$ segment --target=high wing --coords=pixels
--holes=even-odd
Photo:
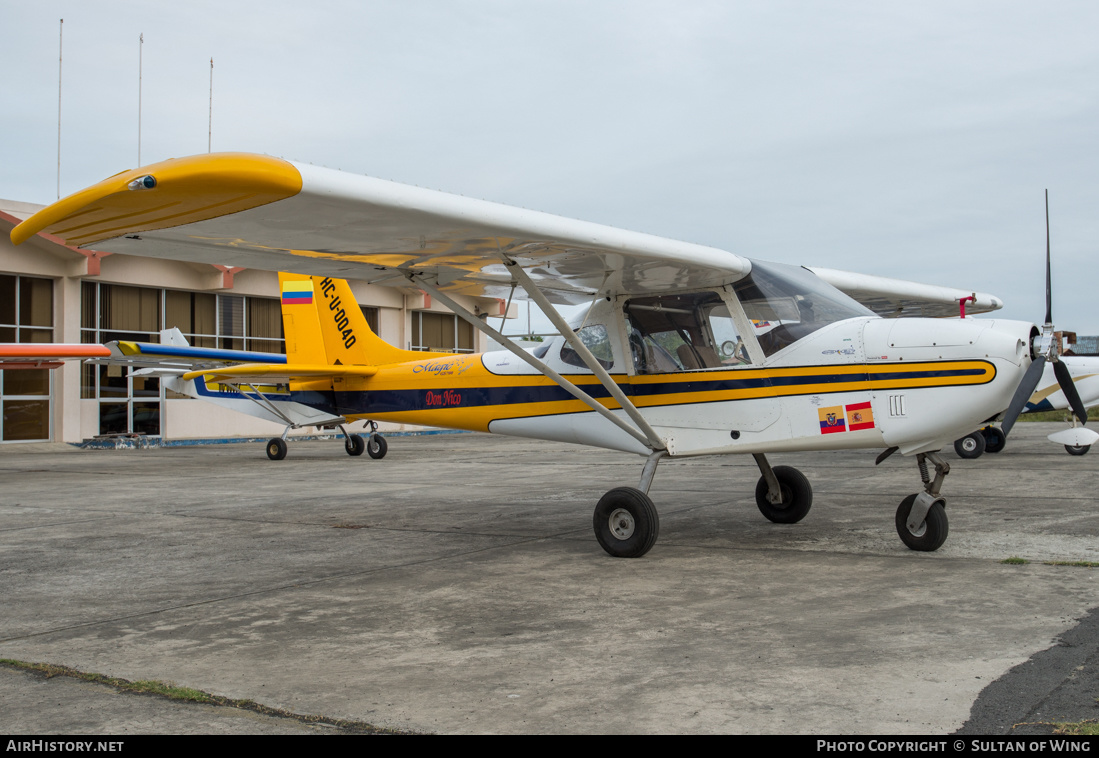
[[[806,267],[821,278],[879,315],[885,317],[915,316],[922,317],[955,317],[960,315],[960,301],[965,300],[964,313],[969,314],[984,313],[1000,309],[1004,305],[1000,299],[987,293],[967,291],[950,287],[924,284],[891,278],[818,267]]]
[[[24,369],[58,368],[67,360],[84,360],[92,358],[102,358],[110,355],[110,351],[106,346],[95,344],[66,344],[60,343],[52,344],[30,343],[0,343],[0,370]]]
[[[675,287],[692,288],[732,282],[749,273],[749,260],[726,251],[361,176],[255,155],[217,154],[172,160],[119,174],[43,209],[11,231],[16,245],[39,231],[48,231],[74,244],[111,252],[314,274],[407,286],[406,272],[430,273],[441,288],[460,294],[507,298],[512,286],[501,253],[517,260],[556,303],[581,303],[603,288],[628,293]]]
[[[379,284],[408,287],[413,274],[452,294],[505,298],[516,292],[508,264],[517,263],[552,304],[588,303],[596,293],[641,294],[719,286],[735,282],[751,272],[751,260],[728,251],[259,155],[224,153],[176,159],[119,174],[49,206],[17,226],[11,236],[16,245],[42,230],[65,239],[67,243],[109,252],[358,279]],[[869,276],[849,286],[886,303],[876,310],[903,307],[957,311],[955,291]],[[983,295],[977,299],[987,311],[999,307],[999,300]]]

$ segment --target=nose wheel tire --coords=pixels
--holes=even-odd
[[[366,445],[366,449],[369,456],[373,459],[380,459],[384,458],[387,452],[387,443],[384,437],[378,434],[371,434]]]
[[[1077,446],[1065,445],[1065,448],[1069,455],[1080,456],[1087,454],[1090,448],[1090,445]]]
[[[954,446],[955,451],[959,457],[966,459],[974,459],[979,457],[986,451],[986,443],[985,436],[980,432],[975,432],[955,441]]]
[[[991,426],[980,431],[985,439],[985,452],[994,454],[1002,451],[1006,444],[1006,436],[1000,428]]]
[[[268,441],[266,448],[267,457],[272,460],[281,460],[285,458],[287,453],[287,444],[282,438],[273,438]]]
[[[773,503],[768,499],[769,487],[766,478],[761,476],[757,484],[755,496],[758,508],[767,519],[775,523],[797,523],[805,517],[811,508],[813,496],[811,486],[808,480],[798,469],[787,466],[775,466],[773,471],[780,485],[783,500],[779,503]]]
[[[659,532],[659,516],[653,503],[646,493],[631,487],[621,487],[607,492],[599,501],[593,514],[593,525],[597,541],[610,556],[631,558],[640,557],[649,551],[655,543]]]
[[[361,436],[357,434],[353,434],[345,437],[345,449],[349,456],[361,456],[366,448],[366,444]]]
[[[928,511],[923,524],[915,531],[909,529],[907,521],[917,495],[913,494],[902,500],[896,512],[896,526],[899,536],[906,546],[913,550],[925,552],[935,551],[944,543],[948,535],[948,521],[944,506],[945,502],[941,498],[933,503]]]

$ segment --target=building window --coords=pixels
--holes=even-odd
[[[50,422],[52,406],[52,377],[49,369],[14,370],[0,371],[0,441],[48,441],[50,437]],[[0,275],[0,342],[41,343],[53,343],[53,280],[13,275]]]
[[[359,306],[370,329],[375,335],[379,335],[379,308],[371,306]]]
[[[424,311],[412,311],[412,338],[410,342],[410,350],[446,352],[470,353],[474,350],[472,325],[454,315]]]
[[[285,352],[279,299],[138,287],[86,281],[82,283],[82,342],[93,344],[119,340],[158,342],[161,329],[178,328],[192,346],[280,353]],[[127,368],[119,366],[84,364],[81,397],[100,401],[99,434],[138,433],[159,436],[162,389],[158,378],[131,375]],[[170,392],[172,398],[183,397]]]

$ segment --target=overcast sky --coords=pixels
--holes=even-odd
[[[61,195],[68,194],[138,163],[138,63],[142,60],[141,163],[207,151],[211,56],[214,60],[212,149],[258,152],[723,248],[749,257],[852,270],[991,292],[1006,301],[1003,316],[1040,322],[1044,315],[1045,188],[1050,189],[1055,322],[1084,334],[1099,334],[1096,252],[1099,247],[1099,2],[984,0],[969,2],[618,1],[458,0],[138,2],[0,0],[0,63],[7,74],[0,121],[0,198],[48,204],[57,196],[59,19],[64,18],[61,112]]]

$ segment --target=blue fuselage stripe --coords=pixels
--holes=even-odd
[[[568,401],[575,398],[558,385],[529,386],[466,387],[395,390],[361,390],[337,391],[334,395],[339,408],[333,408],[328,394],[292,392],[293,399],[333,413],[373,414],[394,413],[461,407],[465,408]],[[966,368],[919,371],[900,371],[865,373],[824,373],[795,376],[778,376],[743,378],[702,378],[665,382],[641,383],[623,383],[619,385],[626,395],[640,399],[662,396],[781,388],[780,395],[798,395],[798,387],[805,387],[807,392],[820,392],[819,385],[922,380],[939,381],[943,379],[972,377],[988,373],[985,368]],[[595,399],[607,398],[611,394],[600,384],[584,384],[581,388]],[[691,403],[690,398],[676,401]]]

